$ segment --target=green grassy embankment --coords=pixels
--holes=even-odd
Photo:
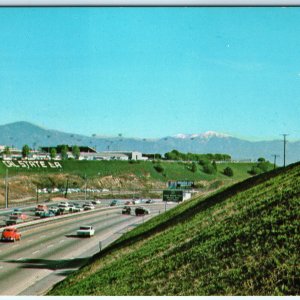
[[[93,257],[88,265],[73,274],[50,291],[48,295],[300,295],[300,289],[300,177],[300,163],[288,167],[253,177],[205,198],[199,198],[184,203],[166,213],[154,218],[125,235],[108,248]]]
[[[249,171],[254,164],[255,163],[230,163],[218,164],[218,171],[214,174],[207,174],[203,172],[203,169],[199,164],[196,172],[191,172],[190,164],[181,162],[161,162],[159,163],[163,168],[163,172],[158,172],[155,168],[157,163],[147,162],[110,161],[80,161],[71,160],[60,162],[63,167],[62,169],[40,168],[32,168],[28,169],[22,168],[9,168],[9,175],[24,175],[41,174],[45,175],[56,174],[70,174],[79,176],[83,178],[85,175],[90,178],[94,177],[115,176],[125,176],[131,174],[141,178],[142,177],[149,178],[160,181],[177,180],[192,180],[196,181],[205,180],[211,181],[216,179],[234,181],[239,181],[250,177]],[[232,168],[234,173],[233,177],[228,177],[223,174],[223,169],[228,166]],[[0,165],[0,175],[4,176],[6,168],[1,162]]]

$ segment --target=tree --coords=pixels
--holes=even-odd
[[[225,175],[231,177],[233,176],[233,171],[230,167],[226,167],[223,172],[224,174]]]
[[[4,149],[4,152],[2,152],[6,155],[10,155],[11,153],[10,149],[7,145]]]
[[[68,149],[69,148],[65,145],[63,145],[61,149],[61,158],[62,160],[66,160],[68,157],[68,153],[67,155]]]
[[[78,146],[76,145],[75,144],[72,148],[72,153],[75,159],[79,159],[80,154],[80,150]]]
[[[217,165],[215,159],[212,163],[212,165],[217,172]]]
[[[51,159],[55,159],[57,155],[57,153],[56,148],[51,148],[50,153],[50,157]]]
[[[30,152],[30,149],[28,145],[26,144],[25,144],[22,149],[22,156],[23,158],[27,158]]]
[[[197,166],[195,162],[193,162],[191,166],[191,170],[194,174],[197,170]]]
[[[260,158],[259,157],[257,161],[260,162],[265,162],[266,161],[265,158],[261,157]]]

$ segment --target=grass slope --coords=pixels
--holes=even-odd
[[[59,284],[48,294],[53,295],[296,295],[300,294],[300,182],[300,164],[290,166],[284,170],[280,169],[248,179],[203,199],[196,199],[182,204],[166,213],[156,217],[130,232],[126,234],[107,249],[93,257],[88,265],[75,273]]]
[[[122,176],[130,174],[133,174],[139,177],[151,178],[154,180],[164,181],[171,180],[193,180],[197,181],[202,180],[212,180],[216,179],[234,181],[244,180],[250,176],[248,172],[255,163],[227,163],[218,165],[218,172],[212,175],[208,175],[202,171],[202,167],[198,164],[198,170],[194,174],[190,169],[190,164],[179,162],[161,162],[160,164],[164,169],[164,171],[160,173],[156,171],[152,162],[139,162],[117,161],[80,161],[70,160],[61,162],[63,169],[46,169],[42,168],[26,169],[9,168],[9,175],[28,174],[34,174],[39,173],[43,174],[64,173],[72,174],[82,176],[80,177],[88,176],[89,178],[99,176]],[[222,173],[225,167],[230,166],[233,170],[234,174],[233,178],[229,178]],[[0,175],[4,176],[6,168],[0,161]]]

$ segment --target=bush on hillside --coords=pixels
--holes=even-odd
[[[162,173],[164,171],[164,167],[163,169],[162,165],[158,164],[154,166],[154,168],[158,173]]]
[[[209,164],[205,164],[203,167],[203,172],[205,172],[207,174],[214,174],[216,173],[216,169],[214,167],[210,162]]]
[[[232,177],[234,173],[233,172],[232,168],[228,167],[227,167],[223,170],[223,174],[227,176]]]

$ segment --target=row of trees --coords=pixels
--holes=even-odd
[[[218,154],[220,153],[214,154],[210,154],[212,153],[205,154],[185,153],[180,152],[177,150],[173,150],[170,152],[168,152],[164,154],[165,159],[170,160],[190,161],[198,161],[205,160],[214,161],[212,160],[219,161],[229,161],[231,160],[231,156],[227,154]]]
[[[53,148],[54,147],[50,148],[49,146],[49,151],[50,157],[51,159],[55,159],[58,153],[59,154],[60,154],[62,159],[64,160],[68,159],[69,146],[67,145],[57,145],[57,147]],[[32,149],[26,144],[22,147],[22,156],[23,158],[27,158],[29,155]],[[75,159],[78,159],[80,155],[80,148],[76,145],[75,145],[71,147],[72,151],[72,154]],[[6,155],[10,155],[11,153],[11,151],[9,147],[7,145],[4,149],[3,153]]]

